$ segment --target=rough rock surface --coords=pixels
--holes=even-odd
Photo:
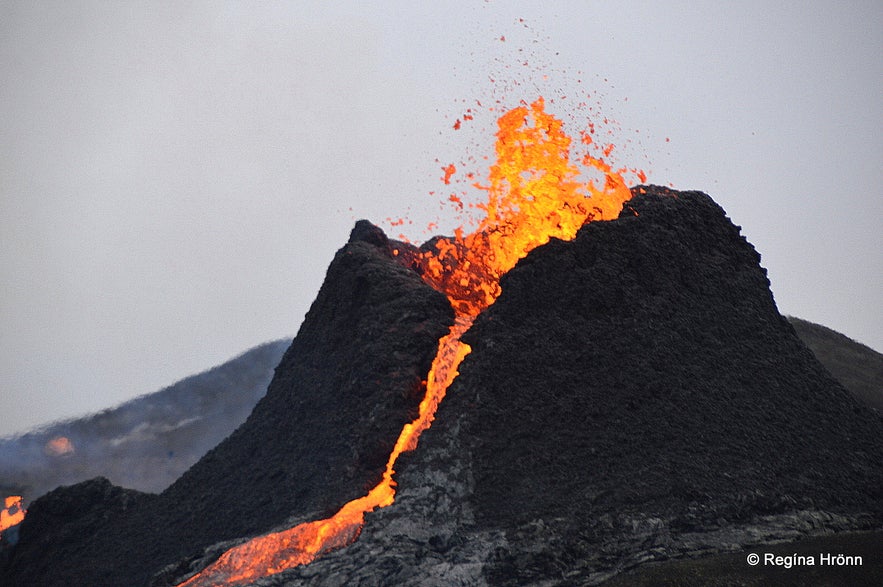
[[[446,298],[423,283],[418,275],[395,260],[384,234],[366,222],[358,222],[349,243],[337,253],[319,293],[289,350],[285,354],[265,395],[246,422],[159,496],[126,494],[133,507],[102,507],[106,499],[85,490],[96,482],[59,489],[34,502],[21,528],[20,539],[0,579],[0,584],[12,586],[144,585],[166,565],[200,554],[207,545],[269,530],[292,517],[327,514],[378,482],[394,442],[403,424],[413,418],[439,340],[454,319]],[[76,504],[66,509],[82,512],[62,520],[53,514],[60,502]]]
[[[115,516],[125,516],[136,508],[145,506],[155,496],[114,486],[106,478],[99,477],[68,487],[57,488],[33,503],[20,529],[26,527],[29,542],[25,547],[36,553],[52,553],[61,545],[66,546],[79,543],[84,537],[103,531],[108,520]],[[22,574],[21,585],[42,585],[40,577],[52,576],[60,565],[57,559],[50,556],[28,557],[29,567]],[[0,564],[7,564],[11,549],[0,550]],[[17,585],[15,580],[5,576],[0,585]]]
[[[503,294],[464,337],[473,348],[416,452],[401,459],[397,503],[374,514],[357,542],[307,566],[259,581],[257,585],[591,585],[646,561],[732,550],[743,546],[879,525],[883,519],[883,424],[878,416],[860,404],[827,373],[777,310],[758,254],[709,196],[642,187],[617,221],[590,224],[570,243],[555,241],[534,251],[503,279]]]

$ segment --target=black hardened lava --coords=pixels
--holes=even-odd
[[[855,400],[814,358],[776,307],[760,257],[718,205],[706,194],[639,186],[617,221],[589,223],[572,242],[553,241],[533,251],[502,279],[502,294],[463,338],[473,347],[416,452],[401,457],[397,504],[374,515],[355,544],[304,567],[288,571],[261,585],[319,585],[331,576],[342,584],[379,585],[409,584],[574,585],[597,584],[623,570],[651,561],[725,552],[741,545],[872,527],[883,523],[883,424],[875,413]]]

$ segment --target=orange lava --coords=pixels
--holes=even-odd
[[[588,221],[616,218],[631,194],[622,176],[624,169],[614,171],[603,159],[586,153],[581,158],[581,164],[603,174],[603,185],[596,185],[594,181],[578,181],[583,170],[570,158],[571,138],[563,131],[562,122],[544,110],[544,100],[540,98],[535,102],[512,109],[499,117],[496,147],[496,162],[490,169],[488,186],[479,186],[488,193],[487,203],[478,206],[486,213],[476,230],[466,236],[458,229],[454,237],[438,240],[437,251],[426,255],[424,278],[437,289],[448,295],[458,314],[476,315],[492,303],[500,293],[499,279],[532,249],[547,242],[551,238],[572,239],[581,226]],[[597,147],[607,156],[612,145]]]
[[[257,537],[224,553],[216,562],[181,585],[181,587],[234,585],[252,581],[311,561],[319,555],[351,543],[357,538],[364,523],[364,514],[380,507],[385,507],[393,503],[395,492],[394,472],[393,467],[399,455],[416,447],[419,436],[432,422],[435,412],[449,385],[457,375],[457,367],[471,349],[458,339],[472,325],[473,317],[463,317],[456,320],[449,333],[439,341],[439,349],[428,375],[425,395],[419,406],[419,415],[414,421],[405,425],[388,460],[382,479],[367,495],[347,503],[331,518],[301,524],[290,529]]]
[[[4,507],[0,512],[0,534],[7,529],[21,523],[24,519],[26,512],[21,503],[22,499],[21,496],[7,496],[4,501]]]
[[[456,166],[452,163],[443,168],[444,173],[443,180],[446,185],[450,184],[451,177],[456,173]]]
[[[47,455],[56,457],[70,455],[74,453],[75,449],[73,444],[68,437],[58,436],[49,440],[44,447],[44,451]]]
[[[624,169],[614,171],[604,160],[613,145],[595,147],[590,140],[582,142],[599,151],[597,157],[584,153],[578,162],[603,177],[602,185],[579,179],[584,170],[571,160],[571,138],[564,133],[561,121],[545,111],[542,97],[534,102],[514,108],[499,117],[496,147],[497,162],[491,167],[487,186],[478,186],[489,194],[486,203],[479,206],[486,215],[474,232],[464,235],[462,229],[456,229],[454,237],[437,239],[435,250],[424,254],[420,260],[425,281],[447,295],[458,317],[448,334],[439,341],[438,351],[427,378],[426,391],[417,419],[405,425],[388,460],[381,482],[365,496],[345,504],[332,518],[304,523],[288,530],[260,536],[226,552],[217,561],[187,581],[181,587],[234,585],[252,581],[311,561],[322,554],[351,543],[359,536],[366,513],[393,503],[395,494],[394,467],[400,453],[415,449],[420,434],[432,424],[436,410],[470,348],[459,340],[480,312],[492,304],[500,293],[499,279],[530,251],[554,238],[571,240],[582,225],[589,221],[615,218],[631,195],[622,176]],[[456,170],[452,164],[444,169],[446,184]]]

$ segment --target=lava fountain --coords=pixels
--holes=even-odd
[[[433,248],[416,260],[426,282],[448,296],[456,315],[455,323],[439,343],[438,350],[427,377],[425,395],[420,404],[418,418],[404,426],[388,460],[381,481],[364,496],[346,504],[330,518],[301,524],[288,530],[259,536],[230,550],[179,587],[204,587],[247,583],[311,561],[325,553],[351,543],[359,536],[366,513],[392,504],[395,496],[394,468],[400,453],[416,448],[420,434],[431,425],[437,408],[470,348],[459,340],[478,314],[493,303],[500,291],[499,279],[530,251],[554,238],[570,241],[587,221],[615,219],[631,195],[623,176],[628,169],[613,170],[605,160],[614,146],[594,144],[591,131],[580,134],[585,151],[574,163],[571,157],[571,137],[564,132],[561,120],[546,112],[543,98],[523,104],[499,116],[496,146],[496,162],[490,168],[487,185],[477,187],[487,192],[487,202],[476,206],[485,213],[476,230],[468,234],[457,228],[454,236],[437,239]],[[579,179],[587,171],[596,173],[601,181]],[[446,183],[456,170],[446,171]],[[643,172],[631,170],[643,182]]]

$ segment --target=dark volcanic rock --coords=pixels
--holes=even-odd
[[[114,517],[123,516],[140,507],[146,506],[156,496],[114,486],[106,478],[98,477],[88,481],[55,489],[33,503],[20,527],[20,532],[27,537],[25,549],[37,554],[48,553],[44,556],[13,557],[3,585],[43,585],[42,577],[53,576],[66,567],[66,563],[48,554],[61,551],[77,556],[88,555],[84,538],[103,531],[108,521]],[[18,583],[12,577],[17,575],[22,578]]]
[[[246,422],[161,495],[140,500],[131,508],[102,508],[105,498],[78,498],[76,508],[82,511],[73,527],[64,521],[25,525],[0,583],[4,585],[143,585],[167,564],[199,555],[207,545],[269,530],[293,518],[322,515],[359,496],[378,481],[401,426],[413,418],[438,341],[454,318],[446,298],[423,283],[418,275],[395,260],[383,233],[366,222],[359,222],[348,244],[337,253],[320,291],[289,350],[285,354],[266,393]],[[31,507],[38,512],[55,510],[69,490],[60,490],[37,500]],[[72,530],[82,531],[78,540],[58,540]]]
[[[445,413],[467,414],[459,421],[473,460],[475,510],[478,525],[506,530],[513,545],[499,555],[487,573],[499,584],[520,584],[604,557],[602,545],[632,533],[650,550],[675,535],[748,523],[756,516],[815,510],[845,515],[880,511],[883,485],[883,431],[879,418],[856,402],[811,355],[776,308],[758,254],[705,194],[654,190],[652,195],[635,197],[616,222],[590,224],[570,243],[554,242],[534,252],[503,280],[503,294],[467,335],[474,354],[464,366]],[[538,520],[552,521],[561,548],[546,548],[530,560],[520,555],[537,537],[521,530]]]
[[[827,373],[777,310],[758,254],[707,195],[645,187],[626,207],[618,220],[587,224],[573,242],[554,241],[532,252],[502,280],[502,295],[463,338],[473,347],[417,451],[400,459],[397,504],[374,514],[356,543],[309,565],[263,581],[260,585],[482,585],[592,585],[620,570],[651,560],[731,550],[747,545],[880,524],[883,481],[883,426],[878,416],[860,404]]]
[[[281,517],[317,511],[332,514],[341,504],[360,496],[378,482],[402,425],[414,418],[422,393],[422,385],[439,341],[454,319],[446,298],[425,285],[417,275],[391,260],[383,233],[374,226],[371,240],[358,240],[366,234],[360,221],[349,244],[337,254],[328,271],[325,282],[291,346],[282,359],[264,401],[259,403],[245,424],[186,473],[162,495],[177,502],[212,487],[212,497],[191,511],[195,520],[220,509],[230,517],[213,516],[217,526],[211,533],[224,532],[225,538],[246,535],[278,522]]]
[[[477,322],[464,340],[473,345],[473,359],[463,366],[458,386],[445,409],[463,411],[470,400],[478,404],[464,420],[466,438],[475,439],[476,499],[480,518],[492,525],[510,525],[560,512],[562,502],[581,512],[615,502],[618,511],[632,507],[665,515],[691,502],[707,502],[707,495],[726,497],[733,507],[729,520],[760,507],[770,514],[809,505],[833,511],[863,511],[879,506],[880,467],[868,467],[881,452],[880,421],[859,405],[816,361],[776,309],[758,254],[707,196],[690,192],[635,198],[617,222],[590,224],[572,243],[554,242],[536,251],[503,280],[504,295]]]

